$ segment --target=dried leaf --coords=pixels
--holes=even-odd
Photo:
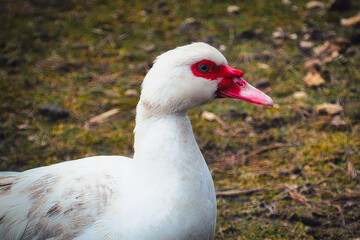
[[[155,49],[155,45],[154,44],[150,44],[146,46],[145,45],[144,50],[147,52],[153,52]]]
[[[320,57],[322,55],[328,55],[333,52],[335,51],[339,51],[340,50],[340,46],[333,44],[329,41],[326,41],[325,43],[321,45],[314,48],[314,56],[316,57]]]
[[[314,45],[314,43],[310,41],[301,41],[299,44],[300,49],[304,51],[308,51],[312,49]]]
[[[354,16],[349,18],[345,18],[341,19],[341,25],[346,26],[354,26],[358,24],[360,24],[360,13],[358,13],[358,14]]]
[[[317,87],[322,85],[325,84],[325,81],[318,72],[314,71],[310,71],[304,78],[304,80],[307,86],[312,87]]]
[[[357,171],[356,169],[350,161],[348,161],[346,162],[347,168],[347,175],[351,177],[353,179],[357,177]]]
[[[291,198],[295,201],[304,203],[308,203],[309,201],[305,196],[296,191],[290,191],[289,194]]]
[[[216,128],[214,131],[215,134],[221,136],[221,137],[225,137],[226,136],[226,132],[222,129],[220,128]]]
[[[322,9],[326,7],[325,3],[318,1],[311,1],[307,3],[306,6],[308,9],[321,8],[322,8]]]
[[[337,127],[341,127],[346,126],[346,122],[342,119],[341,120],[340,116],[336,116],[332,119],[331,124],[331,125]]]
[[[139,92],[138,94],[137,90],[133,89],[129,89],[125,91],[125,96],[130,97],[138,97],[139,96]]]
[[[203,113],[202,111],[201,118],[206,120],[209,121],[216,121],[224,128],[228,128],[228,126],[220,117],[213,113],[206,111],[204,111]]]
[[[204,111],[203,113],[202,111],[201,118],[204,119],[208,121],[214,121],[216,120],[218,116],[217,116],[213,113],[206,111]]]
[[[337,104],[324,103],[317,106],[316,105],[316,110],[319,114],[323,114],[334,115],[341,113],[343,111],[343,107],[341,105]]]
[[[19,125],[16,127],[20,130],[25,130],[29,127],[29,123],[27,122],[24,123]]]
[[[284,32],[280,30],[277,30],[272,33],[272,38],[277,39],[283,39],[285,36]]]
[[[305,60],[304,68],[307,69],[311,70],[312,69],[316,69],[317,66],[320,66],[324,64],[320,59],[314,58],[316,59],[310,59],[306,61]]]
[[[296,99],[305,99],[309,96],[305,93],[307,92],[302,91],[298,91],[293,93],[293,97]]]
[[[234,5],[230,5],[229,7],[228,5],[227,12],[230,14],[239,14],[240,10],[240,8],[238,6]]]
[[[329,41],[331,40],[325,41],[322,45],[315,48],[314,49],[314,56],[317,57],[322,57],[325,55],[330,55],[334,52],[338,52],[342,51],[347,47],[349,46],[350,42],[348,39],[342,38],[336,38],[336,39]]]
[[[325,41],[322,45],[318,46],[313,49],[313,55],[311,59],[306,61],[304,65],[305,68],[308,69],[314,68],[317,66],[325,64],[330,62],[339,57],[341,52],[344,52],[346,48],[350,45],[350,41],[348,39],[342,38],[336,38],[336,39]]]
[[[290,0],[282,0],[282,3],[285,5],[290,6],[292,4]]]

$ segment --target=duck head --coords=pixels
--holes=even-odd
[[[271,98],[259,90],[253,87],[242,78],[243,72],[239,70],[231,68],[228,64],[226,58],[215,48],[205,43],[192,43],[166,52],[156,58],[153,66],[147,74],[142,85],[142,91],[139,104],[139,108],[144,108],[154,114],[186,113],[191,108],[202,104],[216,98],[234,98],[253,103],[272,106],[273,102]]]

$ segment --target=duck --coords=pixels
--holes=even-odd
[[[29,239],[65,239],[88,240],[94,239],[149,240],[207,240],[215,238],[217,208],[214,183],[208,167],[195,139],[191,124],[187,114],[190,109],[218,98],[232,98],[263,105],[272,106],[273,102],[271,98],[244,80],[242,71],[230,67],[225,57],[215,48],[205,43],[198,42],[172,49],[158,56],[143,80],[140,97],[136,110],[134,152],[133,158],[121,156],[94,156],[31,169],[21,172],[0,172],[0,239],[8,240]]]

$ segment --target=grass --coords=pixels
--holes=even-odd
[[[354,16],[360,9],[360,4],[355,0],[351,9],[346,11],[307,10],[306,1],[294,0],[290,7],[279,1],[239,1],[240,13],[236,15],[228,14],[226,10],[233,1],[108,1],[104,0],[76,1],[23,1],[1,1],[0,18],[3,23],[0,36],[0,169],[18,171],[82,157],[104,154],[132,155],[133,132],[137,97],[125,97],[126,89],[140,90],[142,80],[155,57],[166,50],[195,41],[207,41],[216,47],[227,46],[223,52],[231,66],[243,70],[248,81],[254,83],[263,78],[268,79],[270,86],[264,90],[281,106],[275,110],[228,99],[218,100],[191,110],[190,115],[197,140],[208,162],[218,190],[235,189],[262,189],[250,193],[218,198],[218,219],[216,239],[340,239],[353,239],[360,236],[359,179],[356,173],[360,167],[359,83],[360,75],[360,45],[350,44],[339,58],[321,66],[321,72],[327,83],[319,88],[307,88],[302,79],[308,71],[302,67],[313,54],[299,49],[299,42],[308,36],[316,47],[335,37],[351,38],[355,28],[339,26],[340,18]],[[331,125],[332,117],[315,113],[315,106],[325,102],[338,102],[345,108],[340,116],[347,124],[339,129]],[[70,117],[54,121],[40,114],[39,107],[45,104],[55,104],[70,111]],[[86,123],[90,118],[118,107],[120,112],[100,124],[88,127]],[[227,123],[225,127],[217,122],[209,122],[199,117],[204,110],[215,113]],[[275,30],[281,30],[287,35],[296,34],[298,38],[274,41],[271,36]],[[249,40],[242,33],[257,29],[263,34]],[[309,97],[297,100],[291,95],[297,91],[304,91]],[[187,18],[193,18],[192,23],[185,24]],[[154,49],[144,50],[153,43]]]

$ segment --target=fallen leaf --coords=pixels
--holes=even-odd
[[[356,169],[350,161],[348,161],[346,162],[347,168],[347,175],[354,179],[355,178],[357,177],[357,171]]]
[[[345,18],[341,19],[341,25],[348,27],[349,26],[354,26],[358,24],[360,24],[360,13],[358,13],[358,14],[354,16],[349,18]]]
[[[240,10],[240,8],[238,6],[234,5],[230,5],[229,7],[228,5],[227,12],[230,14],[239,14]]]
[[[340,116],[336,116],[332,119],[331,124],[332,126],[337,127],[342,127],[346,126],[346,122],[342,119],[341,120]]]
[[[320,66],[324,64],[328,63],[340,57],[340,53],[343,53],[350,45],[350,40],[343,38],[335,38],[337,39],[329,40],[325,41],[322,45],[313,48],[313,54],[311,58],[305,62],[304,67],[306,69],[315,69]]]
[[[315,48],[314,49],[314,56],[316,57],[323,58],[327,56],[332,54],[334,52],[338,52],[342,51],[349,46],[350,42],[348,39],[342,38],[337,38],[335,39],[330,41],[330,40],[325,41],[322,45]]]
[[[288,37],[290,38],[288,39],[294,40],[298,39],[298,35],[295,33],[290,34]]]
[[[258,67],[261,69],[269,69],[270,68],[268,64],[264,63],[258,63]]]
[[[305,60],[304,68],[309,70],[313,69],[317,69],[319,66],[323,65],[322,61],[318,59],[314,58],[316,59],[310,59],[306,61]]]
[[[129,89],[125,91],[125,96],[132,97],[138,97],[139,96],[139,92],[138,94],[137,90],[133,89]]]
[[[309,96],[305,93],[307,92],[302,91],[298,91],[293,93],[293,97],[296,99],[304,99],[308,97]]]
[[[276,103],[273,103],[273,104],[272,108],[279,109],[280,107],[280,105]]]
[[[200,26],[200,24],[195,18],[189,17],[191,18],[187,18],[178,26],[179,31],[184,32],[193,32],[198,30]]]
[[[304,78],[304,82],[305,82],[307,86],[312,87],[317,87],[322,85],[325,84],[325,81],[318,72],[314,71],[310,71]]]
[[[343,107],[341,105],[337,104],[324,103],[317,106],[316,105],[316,109],[317,113],[322,114],[335,115],[341,113],[343,111]]]
[[[326,7],[325,3],[318,1],[311,1],[307,3],[306,2],[306,7],[309,9],[320,8],[322,9]]]
[[[282,0],[282,3],[285,5],[290,6],[292,4],[290,0]]]
[[[145,45],[144,50],[147,52],[153,52],[155,49],[155,45],[154,44],[150,44],[146,46]]]
[[[215,134],[219,136],[224,137],[226,136],[226,132],[222,129],[220,128],[216,128],[214,131]]]
[[[308,51],[312,49],[314,45],[314,43],[310,41],[301,41],[299,44],[300,49],[304,51]]]
[[[291,198],[295,201],[304,203],[308,203],[309,201],[306,197],[295,190],[296,191],[290,191],[289,194]]]
[[[272,38],[277,39],[283,39],[285,36],[283,32],[279,30],[277,30],[272,33]]]
[[[27,140],[28,138],[28,141],[33,142],[38,142],[39,140],[39,139],[38,135],[35,134],[33,135],[28,136]]]
[[[16,127],[20,130],[25,130],[29,127],[29,123],[27,122],[24,123],[19,125]]]
[[[206,111],[204,111],[203,113],[202,111],[201,118],[206,120],[209,121],[217,121],[223,128],[227,129],[228,127],[228,125],[218,116],[213,113]]]
[[[201,118],[206,120],[209,121],[215,121],[218,116],[217,116],[213,113],[206,111],[204,111],[203,113],[202,111]]]

